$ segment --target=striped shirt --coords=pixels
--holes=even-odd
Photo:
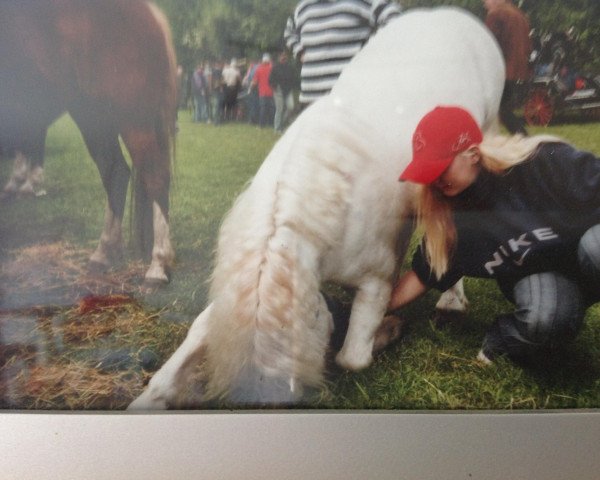
[[[375,31],[393,17],[399,14],[401,9],[398,3],[390,0],[301,0],[297,6],[293,15],[288,19],[284,34],[286,44],[296,58],[302,56],[300,103],[309,103],[324,95],[328,94],[344,67],[363,46]]]

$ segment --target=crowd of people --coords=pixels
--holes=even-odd
[[[344,67],[362,47],[375,31],[401,12],[400,4],[391,0],[374,0],[359,2],[355,0],[301,0],[288,20],[283,31],[284,48],[273,62],[269,53],[264,53],[260,61],[237,61],[234,57],[228,65],[223,61],[200,63],[189,77],[187,83],[182,78],[182,103],[187,104],[191,98],[194,114],[194,121],[218,124],[227,121],[244,120],[262,127],[270,126],[281,133],[290,122],[296,110],[300,110],[324,95],[328,94]],[[290,55],[300,64],[299,75],[295,65],[290,62]]]
[[[292,117],[295,107],[295,94],[298,82],[295,68],[288,60],[288,53],[284,51],[278,55],[277,60],[273,62],[269,53],[265,53],[260,61],[240,61],[234,58],[228,63],[221,61],[199,63],[188,77],[181,72],[180,87],[181,91],[180,108],[189,106],[193,109],[193,122],[218,124],[235,121],[244,121],[263,127],[271,127],[281,134]]]
[[[269,53],[264,53],[260,61],[231,59],[229,63],[218,61],[199,64],[182,90],[186,99],[191,98],[194,111],[194,121],[218,124],[224,122],[244,120],[262,127],[270,126],[281,133],[293,117],[293,113],[329,93],[344,67],[376,31],[402,12],[400,3],[392,0],[372,0],[358,2],[354,0],[300,0],[283,29],[284,48],[273,62]],[[499,42],[507,66],[505,88],[500,109],[501,121],[511,133],[527,134],[524,121],[512,112],[518,103],[531,72],[528,63],[532,47],[529,37],[530,27],[527,17],[511,0],[481,0],[487,12],[485,23]],[[298,69],[290,61],[290,56],[297,61]]]
[[[300,0],[283,29],[284,48],[273,62],[269,53],[264,53],[260,61],[231,59],[229,64],[222,60],[200,63],[192,74],[182,80],[182,104],[192,104],[194,121],[218,124],[227,121],[244,120],[262,127],[270,126],[281,133],[293,117],[294,112],[302,109],[319,98],[329,93],[344,67],[376,31],[402,12],[400,3],[392,0],[372,0],[358,2],[354,0]],[[498,41],[506,63],[506,82],[500,109],[500,119],[509,132],[527,134],[524,120],[513,113],[523,95],[523,90],[530,76],[529,58],[532,50],[528,17],[510,0],[481,0],[487,12],[485,22]],[[292,57],[297,63],[289,62]]]

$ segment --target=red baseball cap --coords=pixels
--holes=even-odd
[[[401,174],[400,181],[408,181],[423,184],[429,184],[433,182],[449,167],[455,156],[471,147],[472,145],[481,143],[483,136],[481,130],[471,114],[462,108],[453,106],[438,106],[423,117],[417,126],[412,138],[413,157],[411,162]]]

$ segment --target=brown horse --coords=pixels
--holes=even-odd
[[[7,0],[0,2],[0,143],[5,153],[15,157],[15,171],[4,192],[33,192],[41,180],[45,137],[50,124],[64,112],[68,112],[79,128],[90,154],[97,166],[108,198],[104,228],[97,248],[90,260],[91,265],[106,268],[122,254],[122,221],[128,185],[131,173],[122,153],[119,141],[120,136],[130,154],[135,175],[135,221],[137,237],[145,255],[152,259],[145,277],[147,283],[166,282],[168,269],[173,259],[168,222],[169,193],[177,95],[175,55],[166,18],[154,5],[142,0]]]

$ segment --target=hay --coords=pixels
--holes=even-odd
[[[0,268],[0,283],[3,287],[0,297],[0,309],[26,308],[41,305],[72,305],[82,297],[89,295],[137,294],[141,292],[140,280],[145,272],[143,262],[132,262],[123,268],[112,270],[107,274],[90,274],[87,270],[88,259],[92,250],[78,248],[67,242],[37,245],[10,252],[9,258]]]
[[[104,374],[82,362],[73,362],[61,365],[35,366],[32,369],[22,369],[13,381],[13,389],[14,393],[10,400],[14,404],[34,409],[78,409],[89,410],[122,409],[140,392],[146,374],[142,373],[120,372],[112,374]]]
[[[187,324],[161,321],[162,311],[147,312],[136,298],[140,290],[139,281],[145,269],[141,263],[104,275],[89,275],[85,268],[90,252],[63,242],[20,249],[12,254],[0,269],[0,284],[3,290],[0,300],[0,407],[26,409],[71,409],[88,410],[124,408],[140,393],[151,375],[181,342],[187,331]]]
[[[187,326],[160,322],[160,312],[147,313],[135,300],[103,308],[87,315],[80,315],[80,306],[64,309],[33,309],[0,313],[0,332],[14,332],[12,336],[0,334],[0,407],[26,409],[118,409],[126,407],[141,391],[152,373],[176,347],[186,333]]]

